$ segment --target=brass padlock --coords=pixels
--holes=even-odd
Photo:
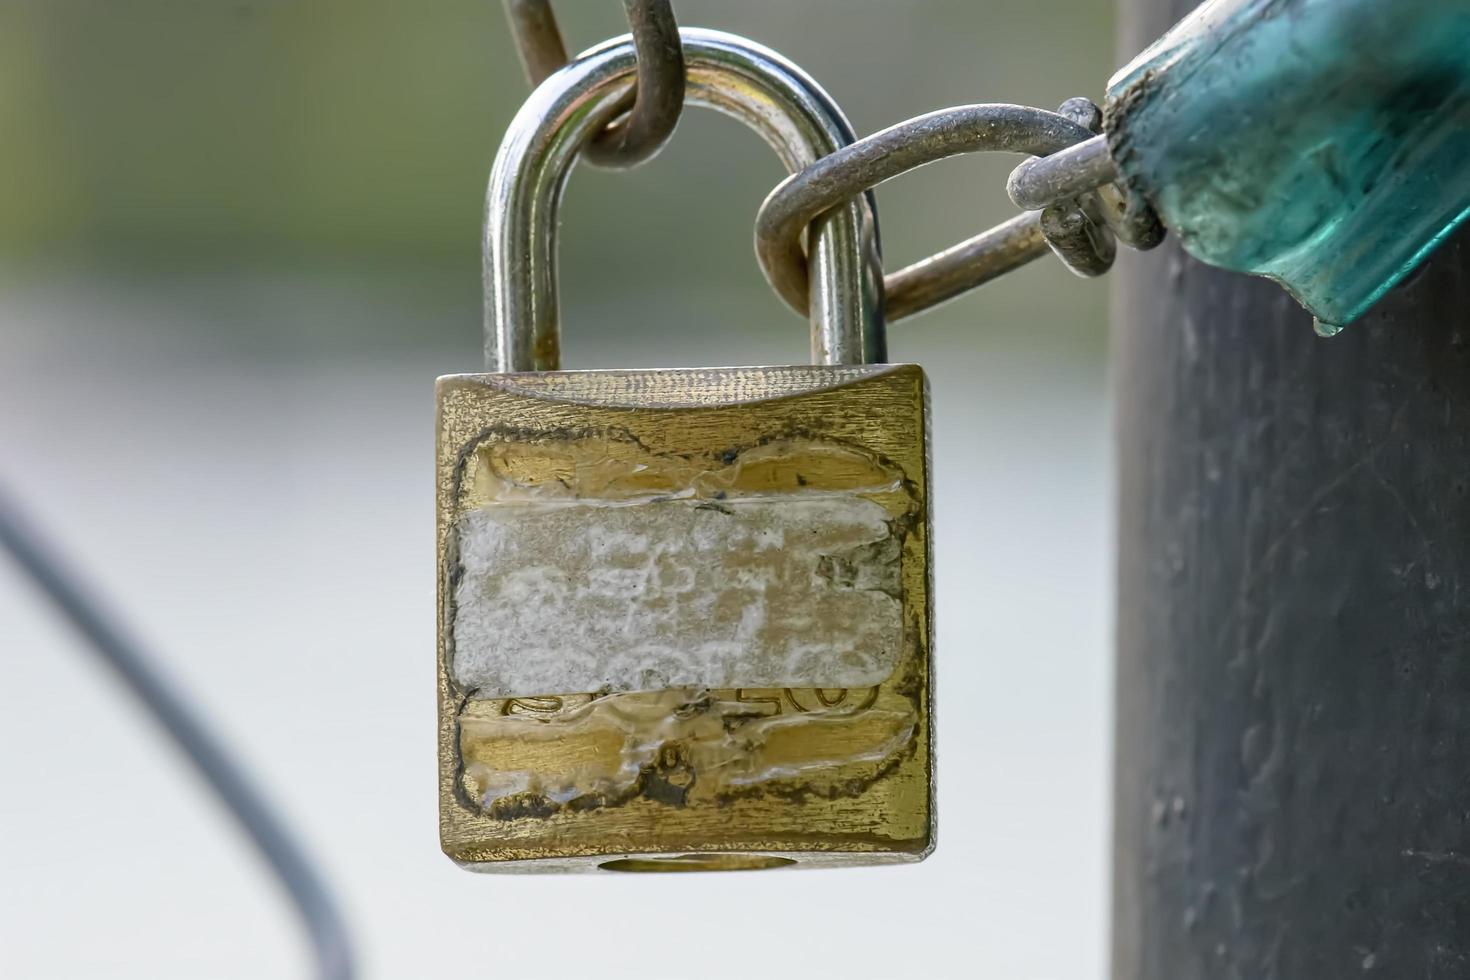
[[[934,840],[927,382],[919,366],[879,364],[884,351],[875,219],[869,197],[827,216],[811,229],[813,366],[560,372],[554,265],[557,204],[579,146],[626,106],[635,66],[632,45],[620,40],[592,50],[547,80],[514,120],[491,173],[486,230],[488,372],[438,380],[439,741],[441,842],[448,856],[474,870],[713,870],[912,861],[928,855]],[[685,30],[688,97],[752,124],[794,170],[852,140],[850,128],[831,100],[799,70],[770,51],[726,34]]]

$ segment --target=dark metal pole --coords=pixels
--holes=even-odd
[[[1113,973],[1115,980],[1331,980],[1358,976],[1415,980],[1470,977],[1470,232],[1467,227],[1359,323],[1327,341],[1313,336],[1309,317],[1272,284],[1205,268],[1173,245],[1119,262],[1112,353],[1119,469],[1119,573]],[[1123,55],[1130,57],[1194,6],[1191,0],[1124,0]]]

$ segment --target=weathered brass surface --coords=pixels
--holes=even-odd
[[[918,860],[933,847],[929,544],[926,381],[917,365],[451,375],[438,383],[439,741],[441,842],[448,856],[475,870],[714,870]]]

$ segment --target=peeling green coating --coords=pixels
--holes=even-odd
[[[1413,268],[1470,212],[1470,0],[1213,0],[1199,7],[1115,76],[1109,85],[1106,127],[1113,156],[1127,184],[1145,196],[1191,254],[1208,264],[1274,278],[1332,331],[1357,317]]]

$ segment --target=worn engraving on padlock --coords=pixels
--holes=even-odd
[[[476,870],[709,870],[917,860],[933,847],[929,546],[926,381],[916,365],[862,364],[882,349],[871,206],[859,201],[815,230],[812,256],[815,366],[556,372],[556,304],[552,273],[556,197],[579,141],[604,120],[633,64],[630,46],[598,48],[539,90],[513,125],[492,175],[487,244],[489,374],[449,376],[438,384],[438,499],[441,836],[446,854]],[[812,82],[767,50],[714,32],[685,31],[691,97],[750,120],[789,114],[789,126],[759,126],[791,166],[818,157],[851,137],[839,112]]]

